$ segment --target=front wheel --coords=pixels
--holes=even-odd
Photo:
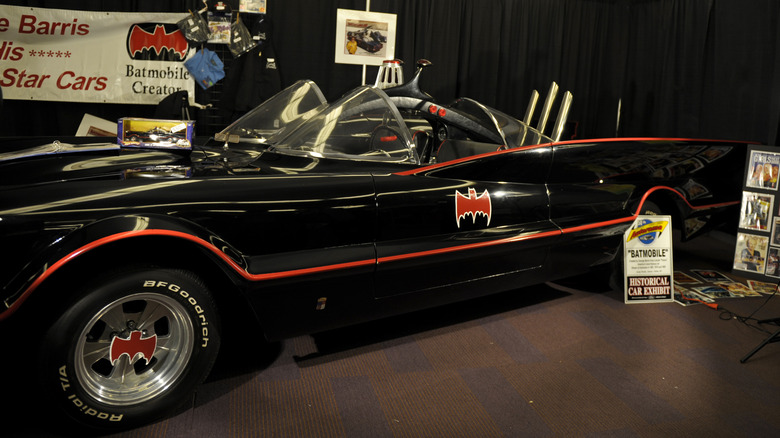
[[[141,269],[113,274],[85,287],[80,297],[56,321],[47,332],[41,347],[41,372],[43,388],[72,420],[95,429],[120,430],[144,424],[168,415],[190,397],[197,385],[203,381],[213,365],[219,346],[219,325],[213,300],[204,284],[190,272],[162,269]]]

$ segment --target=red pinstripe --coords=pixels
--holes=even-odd
[[[318,273],[393,262],[403,260],[495,246],[570,233],[634,221],[648,196],[658,190],[669,190],[681,197],[692,210],[701,210],[738,204],[738,201],[701,206],[692,206],[678,190],[664,186],[657,186],[646,192],[641,200],[639,209],[633,214],[627,217],[553,231],[549,231],[451,247],[383,257],[321,266],[269,273],[251,274],[212,244],[198,237],[182,232],[160,229],[138,230],[122,232],[107,236],[89,243],[73,251],[53,264],[37,278],[7,310],[0,314],[0,322],[16,311],[27,298],[49,277],[68,262],[85,253],[106,244],[133,237],[148,236],[165,236],[181,238],[195,243],[207,249],[224,261],[237,273],[249,281],[262,281],[308,275]]]

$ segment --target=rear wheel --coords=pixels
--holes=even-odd
[[[196,386],[204,380],[216,357],[219,346],[219,330],[212,298],[204,284],[190,272],[162,269],[140,269],[107,276],[84,288],[81,296],[56,321],[47,332],[41,348],[42,379],[43,389],[51,395],[66,415],[78,423],[99,429],[124,429],[147,423],[167,415],[189,399]]]

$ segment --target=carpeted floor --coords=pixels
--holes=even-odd
[[[256,348],[255,332],[228,343],[211,377],[199,390],[189,409],[166,421],[115,436],[120,437],[634,437],[780,437],[780,344],[769,344],[744,363],[739,360],[768,335],[734,318],[751,314],[765,302],[767,297],[722,299],[718,311],[702,305],[684,307],[676,303],[624,304],[622,294],[604,289],[597,277],[583,277],[570,281],[517,290],[497,296],[313,336],[301,337]],[[708,237],[693,244],[675,245],[675,269],[716,269],[739,280],[730,270],[734,244],[727,239]],[[13,436],[40,436],[41,427],[16,416],[3,421]],[[753,315],[757,319],[780,317],[780,297],[775,297]],[[764,324],[765,331],[780,328]]]

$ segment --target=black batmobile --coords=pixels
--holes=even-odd
[[[244,324],[272,341],[576,275],[614,262],[624,233],[641,211],[671,214],[685,237],[693,237],[722,215],[737,215],[746,145],[732,142],[648,138],[559,141],[538,128],[468,98],[441,105],[417,87],[420,70],[411,82],[388,90],[363,85],[330,104],[312,81],[298,81],[203,144],[188,150],[131,148],[85,139],[4,141],[0,150],[0,238],[2,242],[0,327],[37,349],[42,394],[79,424],[108,429],[133,427],[170,413],[208,374],[220,345],[220,321]],[[234,320],[231,308],[250,309],[258,324]]]

